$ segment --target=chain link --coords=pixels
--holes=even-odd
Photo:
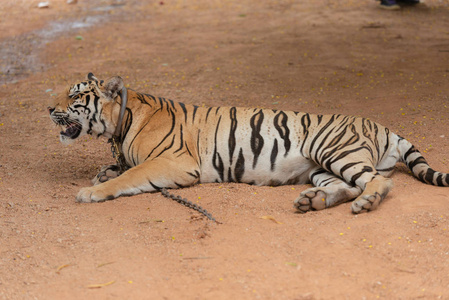
[[[181,196],[175,196],[174,194],[170,194],[167,190],[166,188],[162,188],[160,191],[162,195],[177,202],[202,214],[208,218],[210,220],[218,224],[222,224],[222,223],[218,221],[213,217],[211,213],[208,212],[200,206],[187,200],[186,198],[182,198]]]

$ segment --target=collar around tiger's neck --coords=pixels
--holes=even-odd
[[[115,137],[117,138],[121,135],[120,130],[121,132],[121,127],[124,115],[126,109],[127,101],[127,90],[124,86],[121,91],[121,92],[120,96],[122,100],[119,116],[116,128],[114,134]]]
[[[124,115],[126,109],[127,101],[127,91],[125,87],[123,87],[120,96],[122,100],[119,116],[115,131],[112,137],[108,142],[112,144],[111,149],[113,156],[116,160],[117,165],[119,168],[120,174],[124,172],[129,168],[127,164],[124,156],[121,150],[121,128]]]

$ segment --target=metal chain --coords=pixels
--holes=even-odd
[[[171,199],[187,207],[197,211],[205,216],[212,221],[218,224],[222,224],[222,223],[218,221],[213,217],[211,213],[208,212],[200,206],[187,200],[186,198],[182,198],[181,196],[175,196],[174,194],[170,194],[165,187],[160,190],[161,194],[167,198]]]
[[[120,174],[124,172],[129,168],[121,151],[120,150],[118,139],[115,135],[107,141],[109,142],[107,143],[111,143],[111,151],[113,156],[116,160],[116,162],[118,166],[120,169]]]

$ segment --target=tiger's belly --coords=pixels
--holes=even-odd
[[[201,183],[222,182],[240,182],[249,184],[273,186],[288,184],[304,184],[309,182],[309,172],[317,166],[314,162],[300,155],[290,155],[284,158],[276,160],[275,164],[271,163],[269,155],[261,155],[258,159],[256,165],[250,157],[245,157],[239,161],[237,156],[233,161],[227,161],[221,160],[217,155],[202,160],[200,181]]]

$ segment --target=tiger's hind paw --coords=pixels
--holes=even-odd
[[[380,194],[376,193],[373,195],[363,195],[355,200],[351,205],[351,209],[354,214],[357,214],[374,210],[377,208],[382,200],[382,196]]]
[[[321,190],[312,188],[304,191],[300,195],[294,202],[294,206],[300,213],[304,213],[310,210],[321,210],[326,208],[326,197],[327,197],[326,193]]]

